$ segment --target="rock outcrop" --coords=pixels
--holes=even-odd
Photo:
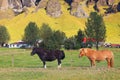
[[[46,8],[47,6],[47,4],[48,0],[41,0],[38,4],[36,3],[37,4],[37,8]]]
[[[118,4],[114,4],[108,7],[106,10],[105,14],[116,13],[116,12],[120,12],[120,1]]]
[[[4,10],[8,9],[9,5],[8,0],[0,0],[0,10]]]
[[[23,7],[24,6],[28,7],[35,6],[35,1],[37,0],[22,0]]]
[[[37,12],[38,10],[39,9],[44,8],[47,14],[53,17],[59,17],[62,13],[61,7],[62,3],[61,5],[59,1],[61,0],[0,0],[0,10],[6,10],[10,8],[12,8],[9,10],[12,10],[15,15],[17,15],[23,12],[28,13],[29,11],[27,7],[36,6],[34,11],[32,12]],[[77,17],[81,18],[85,18],[88,17],[87,13],[85,12],[83,8],[85,8],[83,7],[87,5],[85,4],[94,4],[94,7],[93,8],[97,11],[99,12],[99,6],[102,5],[108,5],[109,7],[107,8],[105,13],[107,14],[110,13],[120,12],[120,1],[119,3],[114,5],[113,2],[114,4],[114,0],[62,0],[69,4],[70,8],[67,10],[70,10],[70,14]]]
[[[23,10],[24,5],[25,6],[28,7],[36,5],[34,4],[35,2],[35,0],[1,0],[0,3],[0,10],[5,10],[9,8],[13,9],[14,12],[22,12]]]
[[[61,7],[61,3],[60,5],[59,0],[49,0],[46,8],[46,13],[51,16],[54,17],[58,17],[62,14]]]
[[[84,10],[83,9],[81,4],[79,4],[80,0],[73,0],[72,5],[71,3],[71,7],[70,14],[72,15],[80,18],[84,18],[88,17],[88,16]]]
[[[114,2],[114,0],[87,0],[88,5],[89,4],[96,3],[104,6],[105,5],[112,5]]]

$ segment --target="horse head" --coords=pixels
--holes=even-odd
[[[37,50],[37,48],[35,46],[32,50],[31,55],[32,56],[36,54]]]
[[[87,48],[83,48],[79,50],[81,51],[80,52],[79,57],[85,56],[87,52]]]

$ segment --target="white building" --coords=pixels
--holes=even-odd
[[[8,44],[8,48],[30,48],[31,46],[26,43],[22,41],[17,41],[19,42],[13,42],[15,43]]]

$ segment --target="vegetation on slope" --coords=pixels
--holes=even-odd
[[[62,14],[59,18],[55,18],[51,17],[48,15],[46,15],[46,13],[44,9],[41,9],[34,13],[31,12],[35,9],[33,8],[31,8],[27,11],[29,11],[26,16],[25,12],[15,17],[10,19],[6,19],[0,20],[0,24],[5,25],[7,28],[10,34],[11,38],[10,42],[14,42],[20,40],[21,40],[22,37],[24,32],[25,27],[27,26],[30,21],[35,22],[40,28],[43,23],[49,24],[50,27],[54,30],[60,30],[64,32],[65,32],[68,37],[75,35],[79,29],[84,30],[85,26],[86,18],[77,18],[73,16],[72,17],[67,9],[68,8],[70,7],[64,2],[61,2],[62,8]],[[107,16],[104,17],[105,23],[107,27],[107,42],[116,43],[120,43],[120,27],[118,26],[120,22],[119,20],[120,18],[120,13],[116,13],[118,14],[111,14]],[[84,6],[85,11],[87,11],[87,13],[91,13],[89,12],[94,10],[91,7],[87,8]]]

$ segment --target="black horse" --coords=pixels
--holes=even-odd
[[[33,49],[31,53],[32,57],[34,54],[37,54],[43,63],[45,69],[46,67],[46,61],[53,61],[57,59],[58,63],[58,68],[62,67],[61,66],[61,60],[65,58],[65,56],[64,51],[60,50],[49,50],[41,48],[36,48],[38,47],[34,48]]]

